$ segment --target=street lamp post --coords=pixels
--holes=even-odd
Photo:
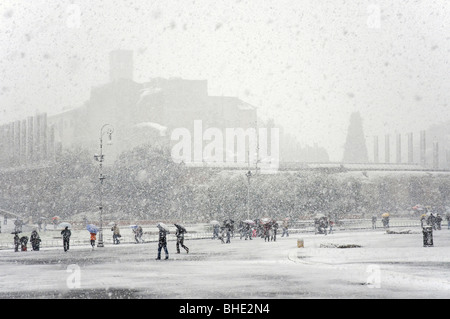
[[[250,170],[246,173],[246,176],[248,180],[248,184],[247,201],[247,219],[249,219],[250,213],[250,179],[252,176],[252,174]]]
[[[108,134],[109,142],[111,142],[112,132],[113,134],[114,128],[110,124],[106,124],[101,127],[100,133],[100,155],[95,154],[94,157],[99,163],[99,173],[100,187],[99,191],[100,195],[100,203],[99,207],[100,215],[100,224],[99,237],[97,247],[104,247],[103,238],[103,220],[102,216],[103,208],[103,190],[102,190],[105,177],[102,172],[102,164],[104,160],[103,149],[103,136],[105,133]]]

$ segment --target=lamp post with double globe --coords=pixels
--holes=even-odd
[[[108,143],[110,146],[112,139],[112,133],[114,132],[114,128],[109,124],[105,124],[101,127],[100,134],[100,153],[94,155],[94,159],[99,162],[99,173],[100,187],[99,191],[100,195],[100,203],[99,207],[100,215],[100,222],[99,237],[97,247],[104,247],[103,236],[103,219],[102,215],[103,209],[103,182],[105,178],[103,174],[102,168],[104,159],[103,148],[103,137],[106,133],[108,136]]]

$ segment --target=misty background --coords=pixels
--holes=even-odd
[[[89,98],[90,87],[107,82],[109,74],[108,54],[112,49],[134,50],[134,81],[142,82],[154,77],[180,77],[186,79],[207,80],[210,95],[236,96],[258,108],[260,118],[271,118],[305,145],[316,143],[327,150],[331,161],[341,161],[351,112],[359,111],[362,118],[366,140],[375,135],[415,132],[449,120],[448,103],[450,95],[449,66],[450,36],[449,32],[450,4],[446,1],[223,1],[91,1],[17,1],[5,0],[0,3],[0,124],[7,123],[40,112],[56,113],[64,109],[80,105]]]

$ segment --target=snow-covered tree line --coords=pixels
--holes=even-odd
[[[419,204],[433,207],[442,212],[449,204],[450,184],[447,175],[436,176],[404,174],[369,178],[363,175],[350,176],[343,174],[333,174],[317,171],[269,174],[258,174],[251,177],[249,185],[244,171],[221,171],[204,168],[190,168],[172,161],[169,150],[140,146],[120,155],[112,165],[104,167],[103,172],[106,176],[103,186],[103,199],[104,213],[112,219],[164,220],[201,221],[230,218],[237,220],[246,219],[250,206],[250,218],[271,217],[276,218],[307,219],[320,212],[333,218],[367,217],[387,211],[399,214],[410,211],[412,206]],[[98,164],[86,150],[73,150],[64,152],[51,167],[0,172],[0,208],[35,218],[44,216],[49,217],[57,215],[68,220],[76,214],[84,213],[88,216],[98,211],[100,192],[99,171]]]

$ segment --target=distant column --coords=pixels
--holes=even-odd
[[[47,154],[48,158],[50,161],[54,161],[55,159],[55,129],[54,125],[52,125],[48,127],[48,144]]]
[[[401,163],[401,134],[397,134],[396,143],[396,161],[397,163]]]
[[[385,161],[386,163],[390,163],[390,146],[389,135],[385,135]]]
[[[408,163],[412,164],[413,162],[413,133],[409,133],[408,136]]]
[[[7,127],[6,125],[2,125],[1,127],[0,125],[0,164],[2,167],[6,166],[7,160]]]
[[[438,169],[439,165],[439,152],[438,143],[439,142],[435,141],[433,143],[433,167],[434,169]]]
[[[450,169],[450,150],[446,150],[446,168],[449,169]]]
[[[9,151],[9,165],[12,166],[14,165],[15,161],[15,124],[14,122],[10,122],[9,127],[9,146],[10,144]]]
[[[21,161],[20,157],[21,143],[20,137],[21,131],[21,121],[18,120],[14,122],[14,165],[20,165],[20,161]]]
[[[21,121],[20,130],[20,162],[23,166],[24,165],[27,163],[26,151],[27,145],[26,134],[27,136],[27,124],[26,119],[25,119]]]
[[[379,163],[379,151],[378,146],[379,148],[378,143],[378,136],[374,136],[374,161],[375,163]]]
[[[41,126],[40,125],[40,116],[37,114],[33,119],[33,146],[34,144],[33,151],[33,162],[39,162],[41,158],[41,148],[40,150],[41,143],[40,136],[41,138],[40,130]]]
[[[14,125],[11,125],[11,123],[7,123],[9,124],[6,124],[6,132],[5,137],[6,153],[5,157],[6,165],[7,167],[12,165],[13,159],[13,155],[12,157],[14,144],[12,138],[14,130]]]
[[[33,123],[34,121],[32,116],[28,116],[30,117],[27,117],[27,140],[26,153],[27,161],[30,165],[34,159],[33,155],[34,149],[34,128]]]
[[[421,131],[420,134],[420,164],[422,165],[426,165],[426,135],[425,131]]]
[[[47,160],[47,114],[43,112],[40,116],[40,139],[41,147],[40,145],[41,153],[41,157],[40,155],[41,160]]]

